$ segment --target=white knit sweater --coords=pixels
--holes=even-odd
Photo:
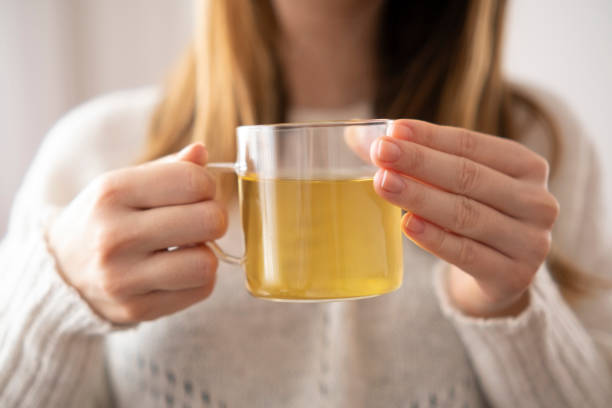
[[[404,244],[405,276],[402,288],[391,294],[360,301],[306,304],[276,303],[253,298],[244,289],[244,274],[236,267],[220,264],[216,289],[210,298],[182,312],[128,329],[115,327],[96,316],[75,290],[61,280],[43,239],[44,225],[99,173],[130,164],[142,148],[150,112],[159,97],[154,89],[112,94],[72,111],[52,129],[36,158],[15,201],[8,233],[0,246],[0,407],[84,407],[103,406],[134,407],[468,407],[612,407],[612,383],[609,364],[612,348],[612,300],[609,293],[589,296],[570,308],[561,297],[543,265],[530,291],[530,305],[518,318],[474,319],[463,315],[448,302],[443,282],[446,265],[406,240]],[[601,206],[597,162],[589,143],[567,122],[568,114],[558,113],[568,144],[551,185],[563,209],[554,233],[554,244],[579,266],[593,273],[611,276],[612,258]],[[236,252],[240,249],[241,236],[234,216],[223,244]],[[546,155],[535,125],[526,131],[525,144]],[[321,112],[294,112],[291,119],[326,119]],[[326,112],[327,117],[361,116],[355,112]],[[550,106],[557,113],[563,108],[556,104]]]

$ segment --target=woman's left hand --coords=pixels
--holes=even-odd
[[[482,317],[518,315],[529,302],[527,290],[550,249],[552,227],[559,212],[559,205],[547,188],[549,168],[546,160],[517,142],[458,128],[439,126],[415,120],[396,120],[393,125],[391,135],[379,138],[371,147],[371,159],[380,169],[375,176],[374,185],[377,194],[408,211],[402,221],[402,229],[409,238],[426,250],[454,265],[448,278],[448,290],[452,301],[466,314]]]

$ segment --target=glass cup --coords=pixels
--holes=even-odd
[[[402,238],[399,226],[402,211],[375,194],[372,181],[377,168],[369,160],[369,147],[375,139],[386,134],[391,120],[369,120],[361,121],[325,122],[248,126],[237,128],[237,161],[233,163],[209,163],[207,167],[234,171],[238,177],[239,204],[245,243],[245,255],[237,258],[226,253],[215,243],[211,244],[222,261],[240,264],[246,272],[246,287],[252,295],[266,299],[289,301],[318,301],[363,298],[387,293],[401,287],[403,273]]]

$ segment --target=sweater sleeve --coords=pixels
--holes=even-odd
[[[530,290],[530,306],[516,318],[482,319],[465,316],[450,303],[445,285],[448,264],[440,263],[436,276],[436,289],[443,312],[454,324],[467,350],[483,391],[492,406],[497,408],[514,407],[557,407],[606,408],[612,400],[612,380],[605,360],[590,335],[561,296],[545,265],[540,269]]]
[[[14,202],[7,234],[0,245],[0,369],[0,407],[78,407],[111,406],[113,397],[106,378],[104,355],[105,334],[117,329],[94,313],[76,290],[67,284],[58,272],[53,254],[48,249],[45,237],[46,226],[53,217],[97,175],[111,168],[126,164],[135,154],[136,142],[127,142],[120,139],[130,136],[138,140],[139,129],[144,135],[145,120],[130,113],[129,109],[146,112],[140,101],[151,100],[150,96],[132,94],[126,95],[115,95],[92,102],[71,112],[53,128],[42,145]]]
[[[105,379],[102,334],[110,330],[110,325],[95,315],[74,289],[64,283],[56,271],[54,259],[47,250],[42,223],[33,222],[18,233],[9,233],[0,248],[0,269],[2,273],[2,313],[0,320],[2,327],[0,350],[0,405],[4,407],[36,407],[109,406],[110,398]]]

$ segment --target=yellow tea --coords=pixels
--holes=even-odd
[[[401,232],[399,226],[401,210],[385,201],[374,192],[371,178],[330,180],[264,179],[241,177],[239,181],[243,228],[245,234],[247,287],[253,295],[266,298],[293,300],[311,300],[338,299],[371,296],[389,292],[401,286],[403,272]]]

